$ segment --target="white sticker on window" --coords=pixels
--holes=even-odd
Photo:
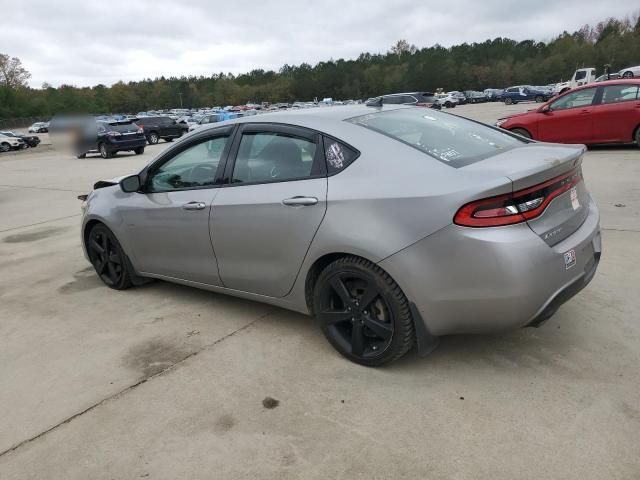
[[[341,147],[338,143],[333,143],[326,149],[326,157],[329,164],[334,168],[339,169],[343,167],[344,163],[344,155],[343,151]]]

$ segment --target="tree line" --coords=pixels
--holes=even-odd
[[[602,73],[605,65],[610,65],[612,73],[628,66],[640,64],[640,16],[632,18],[608,19],[593,26],[587,25],[572,33],[564,32],[546,43],[531,40],[517,41],[506,38],[497,38],[479,43],[466,43],[449,47],[437,45],[420,49],[400,39],[388,52],[380,54],[362,53],[357,58],[322,61],[313,66],[306,63],[297,66],[285,65],[277,71],[258,69],[239,75],[219,73],[208,76],[164,77],[89,87],[62,86],[55,88],[45,83],[40,90],[25,86],[30,76],[18,59],[0,54],[0,118],[48,116],[58,113],[132,113],[154,109],[174,108],[179,106],[190,107],[237,105],[249,102],[281,102],[308,101],[314,98],[362,99],[386,93],[417,90],[432,91],[438,88],[462,90],[506,87],[519,84],[543,85],[568,79],[576,68],[594,66]]]

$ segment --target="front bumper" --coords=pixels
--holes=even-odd
[[[531,325],[538,325],[548,318],[565,302],[588,284],[596,270],[601,250],[599,215],[596,205],[591,201],[587,218],[578,230],[561,242],[551,247],[533,232],[526,223],[502,227],[476,229],[450,225],[384,260],[380,264],[398,283],[410,302],[414,303],[431,335],[491,333]],[[572,249],[575,253],[576,262],[569,268],[565,267],[564,255]]]

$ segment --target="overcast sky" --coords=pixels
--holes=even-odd
[[[45,1],[15,0],[0,0],[0,52],[19,57],[32,75],[31,85],[39,88],[45,81],[55,86],[65,83],[80,86],[103,84],[109,85],[119,80],[137,80],[155,76],[207,75],[220,72],[242,73],[256,68],[277,69],[284,64],[316,63],[322,60],[357,57],[360,52],[385,52],[397,40],[403,38],[419,47],[430,46],[437,43],[447,46],[464,42],[479,42],[500,36],[518,39],[548,40],[564,30],[572,32],[586,23],[594,24],[610,16],[622,17],[640,10],[639,0],[534,0],[525,2],[509,0],[369,0],[365,1],[331,0],[310,2],[303,0],[235,0],[222,2],[201,0],[49,0]]]

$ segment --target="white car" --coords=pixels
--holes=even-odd
[[[640,65],[637,66],[629,67],[620,70],[619,75],[622,78],[629,78],[640,77]]]
[[[20,138],[8,136],[0,133],[0,152],[7,152],[11,150],[16,150],[24,148],[28,148],[24,141]]]
[[[439,104],[447,108],[454,108],[458,103],[458,98],[450,93],[444,94],[446,93],[440,93],[435,95],[437,99]]]
[[[38,133],[47,132],[49,127],[48,122],[36,122],[28,128],[28,132],[31,133]]]

